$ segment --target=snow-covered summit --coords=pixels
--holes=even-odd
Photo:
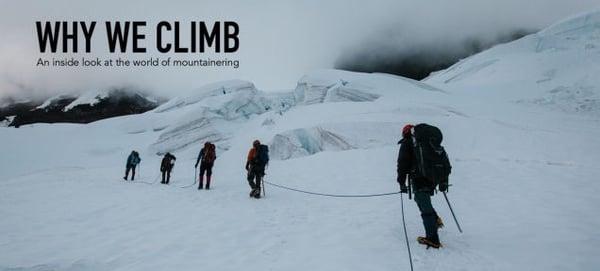
[[[105,90],[96,91],[98,90],[89,91],[85,92],[80,95],[72,102],[63,108],[63,111],[68,111],[79,105],[86,105],[93,106],[99,103],[100,101],[109,97],[109,90],[103,89]]]

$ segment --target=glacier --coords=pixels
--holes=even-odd
[[[420,82],[392,75],[356,73],[336,70],[316,70],[305,73],[291,89],[276,92],[260,90],[250,81],[234,80],[211,83],[174,98],[151,111],[84,124],[30,124],[17,129],[0,127],[0,145],[4,154],[0,158],[0,270],[388,270],[409,269],[400,213],[400,198],[396,196],[362,199],[309,196],[267,185],[265,199],[249,199],[244,166],[247,152],[256,138],[269,145],[272,159],[267,169],[266,181],[299,189],[338,194],[367,194],[399,191],[396,181],[397,144],[403,124],[424,122],[438,126],[444,132],[444,143],[453,165],[449,195],[465,233],[458,233],[441,194],[432,197],[433,204],[447,226],[439,232],[444,247],[438,251],[417,245],[415,237],[424,233],[417,206],[405,198],[406,224],[416,270],[596,270],[600,265],[598,256],[600,217],[595,215],[600,204],[599,161],[600,138],[598,91],[600,11],[594,11],[572,17],[517,41],[495,47],[460,62]],[[204,141],[213,141],[218,148],[210,192],[184,188],[195,182],[195,159]],[[161,155],[166,152],[172,152],[178,157],[170,186],[156,184]],[[142,159],[136,182],[123,182],[125,160],[131,149],[138,151]]]

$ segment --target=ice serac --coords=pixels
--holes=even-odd
[[[211,84],[200,89],[194,95],[175,98],[155,110],[159,114],[183,107],[194,106],[180,120],[161,133],[158,139],[151,147],[159,154],[180,150],[192,144],[207,141],[217,143],[222,148],[228,149],[228,145],[226,141],[229,136],[228,129],[230,125],[219,125],[241,118],[247,119],[254,114],[263,114],[269,107],[252,83],[239,80]]]
[[[455,92],[469,92],[474,95],[485,95],[490,99],[498,99],[524,105],[592,116],[600,116],[600,77],[591,74],[600,74],[600,9],[575,16],[557,23],[539,32],[510,43],[497,46],[489,50],[463,60],[446,70],[435,74],[424,81],[428,83]]]
[[[311,104],[329,102],[360,102],[373,101],[379,98],[379,95],[365,91],[365,86],[359,85],[347,80],[341,79],[326,78],[317,77],[313,76],[305,76],[299,80],[294,93],[295,98],[297,103],[306,105]]]
[[[270,145],[273,158],[282,160],[309,155],[328,150],[333,151],[346,150],[354,148],[344,137],[320,127],[314,127],[316,128],[302,129],[297,129],[284,133],[275,135]]]
[[[199,144],[206,141],[210,141],[217,144],[221,149],[229,149],[229,140],[241,125],[254,116],[273,110],[288,110],[292,105],[289,96],[284,93],[272,94],[267,94],[256,89],[254,85],[250,82],[239,80],[233,80],[211,84],[198,90],[194,95],[176,98],[156,109],[155,113],[165,113],[177,109],[190,110],[174,124],[165,129],[160,135],[156,142],[151,146],[156,153],[161,154],[183,149],[192,144]]]
[[[253,117],[272,111],[280,114],[296,106],[305,106],[317,103],[338,102],[362,102],[373,101],[379,98],[379,94],[369,92],[370,86],[362,85],[339,77],[335,78],[318,74],[302,77],[294,91],[266,93],[257,89],[251,82],[236,80],[217,82],[203,87],[188,95],[175,98],[155,109],[154,113],[163,114],[182,110],[188,112],[174,124],[168,126],[160,135],[155,143],[151,147],[158,154],[180,150],[192,145],[207,141],[218,143],[219,148],[229,149],[229,140],[238,128]],[[327,134],[325,130],[315,130],[321,139],[326,137],[335,138],[335,134]],[[273,118],[268,118],[262,121],[263,126],[273,125]],[[321,150],[307,147],[308,154],[312,154]],[[342,148],[350,148],[342,143],[338,142],[333,144]],[[296,139],[308,139],[315,136],[300,137]]]
[[[276,134],[269,144],[272,158],[279,160],[284,160],[311,155],[325,151],[341,151],[355,149],[365,149],[379,147],[394,144],[397,133],[397,129],[400,125],[399,123],[377,122],[350,122],[346,123],[335,123],[323,124],[315,127],[295,129]]]
[[[200,88],[195,90],[188,94],[183,96],[173,98],[168,102],[155,109],[155,112],[164,112],[194,104],[195,104],[209,97],[212,97],[235,93],[241,91],[251,90],[256,90],[254,85],[250,82],[241,80],[230,80],[228,81],[222,81],[206,85]]]

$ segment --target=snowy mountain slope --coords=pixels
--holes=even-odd
[[[598,153],[590,150],[600,149],[598,118],[514,102],[544,94],[544,88],[529,88],[536,83],[518,73],[505,74],[501,81],[476,72],[445,84],[432,77],[426,83],[383,74],[366,74],[326,70],[311,72],[300,79],[295,89],[278,93],[263,92],[246,81],[218,82],[174,99],[151,112],[93,122],[89,124],[35,124],[16,129],[0,128],[0,147],[6,155],[0,156],[0,265],[0,270],[396,270],[409,268],[400,215],[399,196],[362,199],[317,197],[266,186],[266,199],[249,199],[244,167],[246,155],[254,138],[270,144],[272,158],[265,179],[270,182],[321,193],[366,194],[398,191],[395,173],[399,134],[404,123],[428,122],[441,128],[453,166],[449,195],[465,233],[458,234],[442,196],[436,195],[432,202],[447,226],[439,233],[445,248],[425,250],[414,239],[424,233],[416,204],[405,199],[407,226],[416,270],[597,270],[600,260],[596,256],[600,240],[595,233],[600,224],[600,217],[594,215],[600,200]],[[206,138],[217,141],[217,158],[210,192],[181,187],[192,184],[196,154]],[[171,185],[149,184],[157,181],[161,151],[171,151],[178,157]],[[126,183],[122,180],[126,157],[133,148],[143,157],[138,182]],[[524,57],[530,74],[544,74],[535,57]],[[556,68],[556,76],[570,73],[572,59]],[[473,60],[500,50],[521,50],[508,45],[474,56]],[[592,79],[595,63],[583,63],[591,67],[577,70]],[[481,71],[507,61],[502,58]],[[518,89],[502,91],[509,84]],[[564,76],[564,83],[576,77]],[[554,55],[538,55],[542,59]]]
[[[493,99],[500,99],[525,105],[552,109],[596,117],[600,116],[600,78],[595,75],[600,74],[600,10],[569,18],[535,34],[527,36],[517,41],[495,47],[489,50],[463,60],[444,71],[436,73],[425,80],[427,83],[456,92],[463,92]]]
[[[86,92],[81,95],[76,99],[63,108],[63,111],[68,111],[79,105],[86,104],[93,106],[97,104],[103,99],[109,97],[109,91],[105,90],[101,90],[103,91],[92,91]]]

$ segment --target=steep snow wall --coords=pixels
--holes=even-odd
[[[575,16],[553,25],[539,32],[510,43],[497,46],[489,50],[463,60],[444,71],[439,72],[426,79],[425,82],[457,93],[467,92],[471,95],[485,96],[489,100],[501,100],[523,105],[597,117],[600,117],[600,77],[591,74],[600,74],[600,9]]]

